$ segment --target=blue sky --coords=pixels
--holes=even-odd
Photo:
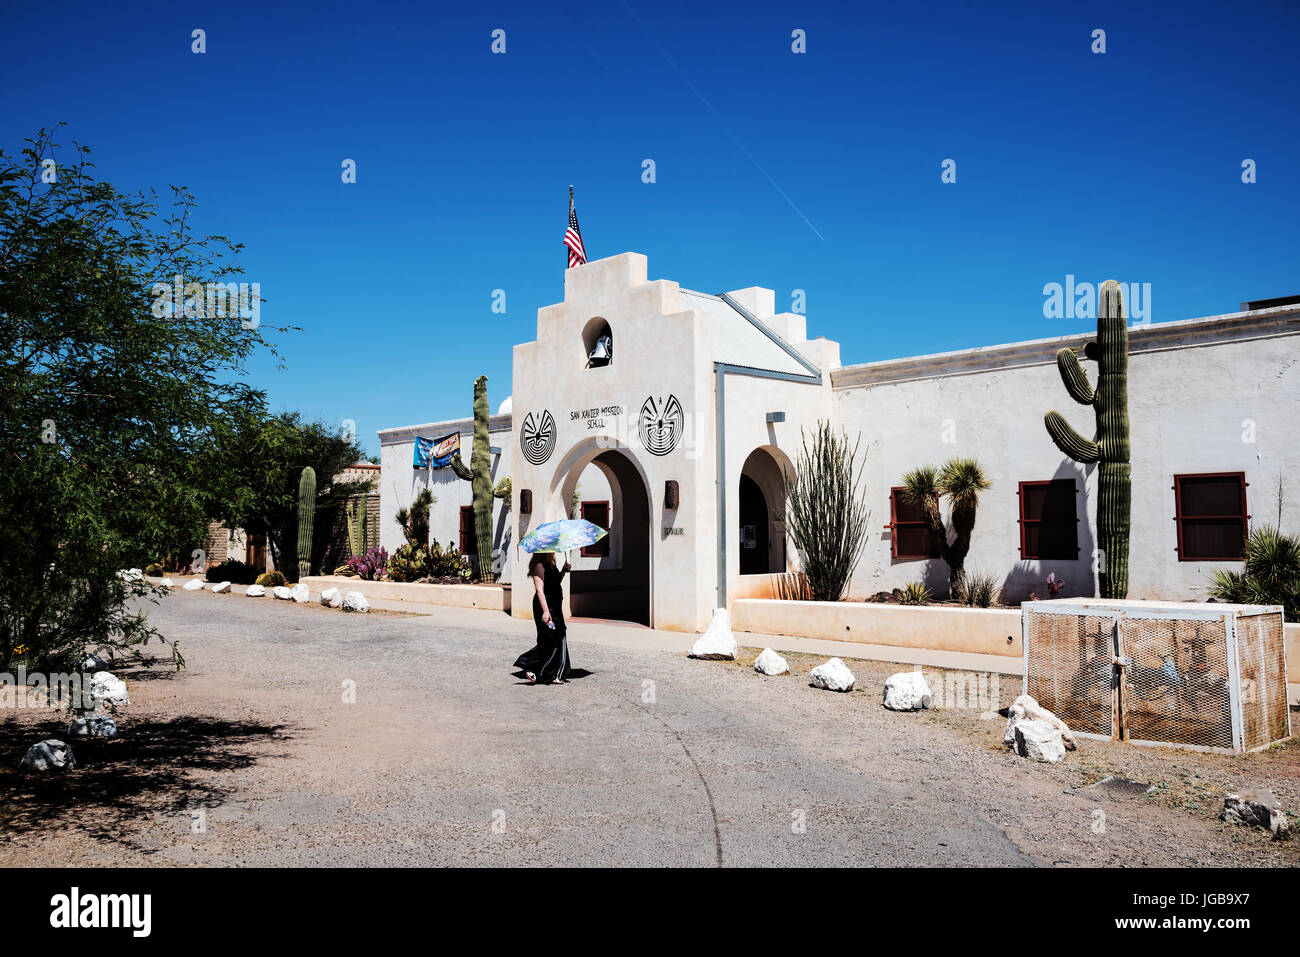
[[[941,4],[613,2],[560,4],[229,3],[11,5],[0,40],[0,142],[11,152],[40,127],[67,121],[60,138],[90,145],[101,176],[124,188],[185,184],[199,197],[199,227],[244,242],[246,278],[262,283],[264,323],[302,326],[279,341],[287,368],[262,358],[249,371],[274,405],[333,422],[352,419],[368,452],[378,452],[375,429],[470,414],[473,378],[486,372],[493,408],[510,390],[512,344],[534,338],[537,308],[561,299],[568,184],[572,183],[589,256],[644,252],[651,273],[709,293],[759,284],[776,290],[778,308],[789,308],[793,289],[805,289],[809,333],[840,340],[845,364],[1086,330],[1090,320],[1043,318],[1043,285],[1064,280],[1150,282],[1154,322],[1234,311],[1242,300],[1300,293],[1299,0],[1227,4]],[[340,182],[343,159],[357,161],[357,183]],[[1241,161],[1255,159],[1258,182],[1242,184]],[[506,54],[491,54],[491,32],[506,30]],[[207,53],[191,53],[193,29],[206,30]],[[957,183],[940,182],[943,160],[956,160]],[[493,289],[506,290],[506,315],[491,312]],[[792,30],[806,30],[807,53],[792,53]],[[1106,54],[1090,52],[1095,28],[1106,30]],[[656,162],[656,183],[641,182],[645,158]]]

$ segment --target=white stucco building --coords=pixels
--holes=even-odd
[[[575,511],[610,527],[609,543],[588,556],[573,555],[569,614],[636,619],[663,628],[698,632],[715,607],[739,597],[774,596],[799,559],[786,540],[782,470],[793,471],[803,432],[827,419],[865,449],[865,487],[872,513],[869,539],[849,593],[860,598],[920,579],[942,593],[948,572],[892,491],[909,469],[961,455],[978,459],[993,483],[980,502],[967,569],[999,577],[1011,601],[1044,589],[1049,572],[1066,579],[1065,595],[1093,594],[1096,472],[1060,454],[1043,427],[1043,413],[1056,408],[1086,437],[1094,432],[1093,412],[1071,401],[1060,381],[1054,353],[1092,338],[1090,333],[844,367],[837,342],[806,336],[805,316],[774,312],[774,291],[755,287],[709,296],[648,275],[646,257],[627,253],[566,271],[564,301],[538,309],[537,339],[514,346],[512,395],[490,421],[493,481],[512,476],[511,508],[496,503],[493,547],[516,594],[526,597],[526,570],[513,545],[527,530]],[[1129,405],[1132,446],[1131,596],[1180,599],[1200,597],[1213,569],[1235,567],[1230,554],[1252,519],[1300,530],[1300,447],[1294,422],[1300,415],[1300,305],[1288,305],[1130,328]],[[473,420],[452,419],[382,430],[381,543],[391,551],[404,541],[393,514],[427,484],[438,498],[430,516],[432,537],[460,543],[471,487],[449,470],[412,469],[414,437],[439,438],[457,431],[468,463]],[[593,366],[587,358],[603,334],[613,340],[612,362]],[[528,617],[529,603],[520,599],[513,614]]]

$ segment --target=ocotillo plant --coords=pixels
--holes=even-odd
[[[479,376],[474,385],[474,432],[469,469],[465,467],[458,457],[452,457],[451,466],[457,477],[471,482],[478,571],[478,578],[483,581],[494,581],[496,573],[491,549],[493,498],[502,498],[508,501],[512,490],[509,477],[503,478],[494,489],[491,483],[487,386],[487,376]]]
[[[1096,340],[1086,343],[1084,356],[1099,363],[1096,390],[1090,385],[1075,350],[1066,347],[1057,353],[1057,365],[1068,393],[1076,402],[1094,407],[1096,426],[1095,440],[1084,440],[1055,410],[1045,414],[1045,427],[1057,447],[1066,455],[1083,464],[1099,463],[1097,524],[1102,563],[1099,572],[1101,597],[1122,598],[1127,596],[1130,523],[1131,477],[1127,384],[1128,335],[1121,286],[1110,279],[1100,289]]]
[[[310,566],[316,498],[316,476],[313,468],[309,466],[303,469],[300,477],[298,503],[298,528],[297,549],[299,580],[310,575]]]

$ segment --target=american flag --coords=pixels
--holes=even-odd
[[[585,264],[587,259],[573,202],[572,188],[571,186],[569,221],[564,238],[564,244],[568,249],[568,268]]]

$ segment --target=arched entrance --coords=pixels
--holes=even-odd
[[[568,469],[558,491],[565,514],[575,518],[584,517],[609,529],[609,534],[595,547],[570,554],[569,600],[570,616],[624,620],[649,625],[651,621],[651,567],[650,504],[647,485],[629,455],[617,449],[593,450],[579,457]]]
[[[785,525],[786,497],[783,470],[792,471],[786,456],[776,448],[760,447],[751,452],[742,467],[738,492],[739,571],[740,575],[783,573],[787,570]]]

